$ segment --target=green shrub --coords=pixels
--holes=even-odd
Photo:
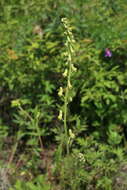
[[[53,188],[76,190],[77,189],[103,189],[108,190],[121,188],[126,189],[126,168],[127,110],[126,106],[127,100],[126,80],[127,76],[127,54],[126,56],[127,43],[126,38],[127,34],[126,29],[127,27],[126,0],[89,1],[75,0],[66,1],[56,0],[35,0],[27,1],[22,0],[6,1],[2,0],[0,3],[0,36],[1,40],[0,49],[0,112],[0,149],[2,153],[1,164],[5,164],[6,175],[13,174],[19,171],[23,171],[24,164],[28,165],[31,164],[27,169],[33,174],[35,180],[27,182],[18,180],[15,184],[15,189],[51,189],[50,184],[48,184],[45,178],[46,170],[43,176],[35,178],[40,174],[39,167],[39,163],[42,159],[42,153],[44,154],[51,144],[55,147],[53,160],[52,182]],[[69,18],[70,26],[71,36],[66,25],[64,30],[61,21],[63,17]],[[66,64],[65,51],[71,60],[67,68]],[[74,74],[70,72],[66,75],[69,68],[76,71]],[[18,165],[20,160],[26,163]],[[71,52],[72,45],[75,53]],[[76,41],[72,38],[72,32]],[[25,159],[23,160],[21,155],[24,155]],[[65,29],[68,34],[64,35]],[[66,46],[64,44],[67,37]],[[110,55],[107,56],[107,50]],[[65,96],[61,96],[62,92]],[[12,151],[10,151],[12,144]]]
[[[25,182],[24,182],[20,180],[18,180],[14,186],[14,188],[10,188],[9,190],[14,190],[12,189],[19,190],[23,189],[30,190],[41,190],[43,188],[45,190],[50,190],[50,184],[47,182],[46,181],[45,177],[41,175],[39,176],[35,179],[33,181]]]

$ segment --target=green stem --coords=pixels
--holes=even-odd
[[[71,61],[68,62],[69,66],[68,77],[67,81],[67,85],[65,95],[64,111],[64,128],[66,140],[66,146],[67,154],[69,154],[69,146],[68,137],[67,122],[67,114],[68,104],[69,90],[69,85],[68,85],[70,81],[71,75]],[[70,53],[71,55],[71,52]]]
[[[67,111],[68,97],[68,87],[67,85],[65,96],[64,110],[64,128],[65,134],[66,140],[65,138],[66,142],[66,146],[67,154],[69,154],[68,140],[68,136],[67,127]]]

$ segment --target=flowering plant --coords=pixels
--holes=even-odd
[[[106,48],[105,51],[105,57],[112,57],[112,51],[111,53],[110,49]]]

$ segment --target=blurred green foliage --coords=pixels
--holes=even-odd
[[[18,148],[16,156],[20,159],[19,152],[27,155],[29,151],[31,157],[31,173],[39,173],[33,162],[38,164],[39,156],[42,150],[40,146],[48,147],[52,144],[59,147],[56,151],[53,166],[53,174],[55,178],[52,185],[61,190],[68,189],[73,190],[82,189],[93,190],[98,189],[111,190],[115,188],[123,190],[127,189],[126,179],[122,177],[126,171],[127,123],[127,53],[127,13],[126,11],[127,7],[126,0],[92,0],[94,1],[86,0],[54,0],[1,0],[0,3],[0,133],[1,151],[5,151],[11,139],[11,143],[14,143],[15,135],[20,134]],[[75,135],[70,144],[71,153],[61,161],[59,157],[60,147],[59,145],[64,138],[61,133],[61,127],[62,123],[58,119],[58,115],[59,111],[62,106],[62,102],[58,95],[58,90],[61,86],[65,86],[65,80],[63,76],[65,65],[65,44],[64,29],[61,23],[63,17],[68,18],[71,24],[73,33],[76,40],[75,47],[75,55],[73,58],[73,62],[77,70],[72,79],[72,87],[71,94],[72,100],[68,105],[68,127],[72,130]],[[15,189],[37,189],[42,187],[45,189],[50,189],[50,185],[45,183],[35,186],[38,180],[26,184],[18,179],[15,185]],[[80,153],[83,153],[85,162],[80,162],[76,156]],[[112,57],[105,57],[105,49],[108,47],[112,54]],[[120,171],[120,176],[116,176],[118,171]],[[34,152],[36,159],[31,156]],[[21,172],[24,168],[20,168]],[[58,169],[61,165],[61,170]],[[37,170],[37,172],[32,171]]]

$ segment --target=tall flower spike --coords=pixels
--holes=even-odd
[[[63,114],[64,130],[65,135],[66,147],[67,154],[69,154],[69,141],[70,137],[72,140],[74,137],[74,133],[73,135],[72,131],[68,131],[67,121],[68,117],[68,104],[71,100],[72,102],[72,98],[70,94],[70,90],[72,87],[71,82],[71,78],[72,72],[76,70],[73,65],[72,62],[73,61],[72,59],[74,55],[75,45],[75,41],[73,36],[72,29],[67,19],[66,18],[62,18],[62,20],[65,30],[64,35],[65,33],[66,39],[65,45],[66,47],[66,57],[65,55],[66,61],[65,66],[66,66],[65,70],[63,74],[63,76],[67,78],[65,78],[67,83],[66,87],[64,91],[64,99]],[[62,119],[62,111],[60,111],[59,114],[58,118],[61,119]]]

